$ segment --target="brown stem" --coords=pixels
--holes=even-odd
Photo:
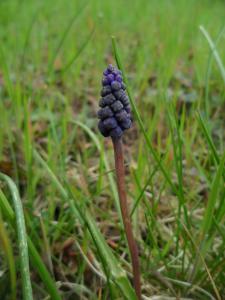
[[[120,138],[113,138],[112,141],[113,141],[115,160],[115,165],[117,181],[118,190],[121,210],[124,227],[127,240],[131,258],[133,270],[133,281],[138,300],[141,300],[141,286],[140,271],[138,255],[138,250],[137,245],[134,239],[130,217],[128,209],[127,198],[125,186],[125,174],[123,154],[122,139]]]

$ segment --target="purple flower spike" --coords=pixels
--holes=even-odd
[[[101,97],[102,96],[99,102],[100,109],[98,112],[98,117],[100,120],[98,126],[99,130],[104,137],[108,137],[117,138],[121,137],[124,131],[125,130],[131,127],[132,124],[130,111],[131,112],[128,96],[126,92],[126,87],[124,83],[123,84],[122,72],[116,68],[111,65],[109,65],[103,73]]]
[[[125,182],[125,174],[122,136],[124,131],[130,128],[132,124],[129,99],[126,90],[125,84],[123,83],[122,72],[110,64],[103,73],[101,97],[99,104],[100,108],[97,114],[99,119],[100,119],[98,125],[99,130],[104,137],[111,137],[113,145],[115,160],[115,167],[117,182],[118,192],[122,217],[129,250],[131,258],[133,275],[133,284],[136,292],[137,300],[142,300],[141,289],[141,279],[138,252],[138,248],[133,234],[129,209],[127,201]]]

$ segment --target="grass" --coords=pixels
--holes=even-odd
[[[144,299],[224,299],[225,277],[225,249],[224,222],[225,218],[224,159],[224,111],[225,107],[224,72],[225,67],[224,30],[225,9],[223,1],[146,0],[132,1],[25,1],[10,0],[0,2],[0,108],[1,112],[0,133],[0,170],[2,174],[0,188],[0,299],[100,299],[136,299],[131,283],[131,266],[120,214],[118,196],[116,190],[112,146],[110,141],[104,140],[97,131],[96,115],[100,90],[101,73],[108,63],[118,64],[126,79],[134,117],[134,127],[124,135],[128,192],[130,208],[135,234],[139,247]],[[29,255],[29,265],[26,255],[26,248],[20,248],[21,243],[26,243]]]

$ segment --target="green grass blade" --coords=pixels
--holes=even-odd
[[[219,292],[214,280],[208,267],[206,263],[203,255],[202,254],[201,250],[195,242],[192,236],[192,235],[186,226],[182,222],[182,225],[184,228],[187,234],[187,235],[192,243],[195,249],[198,256],[198,258],[202,263],[206,271],[207,275],[209,279],[213,289],[218,300],[222,300],[222,299]],[[194,269],[194,273],[196,270],[196,266]]]
[[[42,8],[38,8],[33,15],[30,22],[26,33],[25,38],[23,49],[20,62],[19,70],[22,72],[24,68],[25,64],[25,58],[26,52],[29,46],[29,42],[34,25],[37,20],[37,18],[41,9]]]
[[[6,182],[12,195],[12,198],[15,211],[16,219],[16,225],[17,229],[18,241],[20,260],[20,267],[23,289],[23,298],[26,300],[33,300],[31,282],[30,278],[29,261],[27,242],[26,230],[22,204],[17,188],[15,184],[11,179],[11,178],[1,173],[0,174],[0,178]]]
[[[150,175],[146,182],[146,183],[142,189],[141,190],[140,194],[137,198],[134,204],[130,214],[130,217],[132,217],[139,204],[139,203],[141,200],[143,196],[151,181],[158,169],[158,166],[156,166],[153,171]]]
[[[176,242],[176,252],[177,254],[179,250],[179,246],[180,234],[182,231],[181,221],[182,217],[182,208],[184,213],[185,222],[188,228],[190,228],[189,224],[187,208],[186,208],[184,195],[183,180],[183,167],[182,163],[183,159],[183,145],[181,137],[180,128],[177,119],[174,107],[171,104],[168,108],[168,117],[171,136],[173,148],[174,161],[178,180],[178,190],[179,194],[178,197],[179,201],[178,202],[177,221]]]
[[[78,58],[83,51],[91,40],[94,34],[95,30],[95,28],[93,28],[93,29],[87,37],[80,47],[74,55],[70,60],[65,66],[62,71],[62,73],[65,73],[72,65]]]
[[[9,220],[12,224],[15,218],[14,212],[11,207],[10,204],[9,204],[7,199],[1,189],[0,190],[0,208],[6,218],[9,219]]]
[[[39,274],[48,291],[50,296],[51,296],[51,299],[57,300],[61,300],[61,297],[57,289],[56,285],[45,266],[38,252],[30,238],[28,236],[27,240],[30,254],[30,258],[31,262]]]
[[[220,189],[220,183],[222,179],[223,171],[225,160],[225,151],[224,154],[221,160],[213,181],[211,187],[209,195],[208,202],[206,207],[205,212],[201,225],[199,239],[199,248],[201,252],[201,258],[199,254],[196,255],[195,266],[191,275],[191,276],[192,283],[195,277],[199,270],[200,262],[202,258],[204,259],[211,244],[213,240],[215,231],[214,229],[211,233],[211,228],[213,221],[216,204]]]
[[[212,185],[210,191],[209,198],[202,223],[201,228],[201,241],[205,236],[206,234],[210,229],[213,219],[213,214],[218,196],[220,188],[220,184],[222,179],[223,172],[225,160],[225,151],[221,160],[216,174],[212,183]]]
[[[222,78],[225,84],[225,69],[223,65],[222,61],[218,52],[215,44],[212,40],[209,34],[203,26],[199,26],[200,30],[203,34],[206,39],[213,54],[219,68]]]
[[[206,123],[204,119],[201,115],[200,112],[197,112],[197,119],[201,127],[208,144],[214,159],[217,165],[221,164],[220,163],[220,158],[210,134]],[[225,181],[225,174],[223,169],[223,177]]]
[[[201,127],[205,137],[207,141],[214,158],[217,164],[219,164],[220,160],[220,159],[215,146],[212,140],[208,129],[205,121],[201,115],[199,111],[197,113],[197,119]]]
[[[112,37],[112,44],[116,61],[119,69],[121,70],[123,74],[124,82],[126,83],[128,96],[129,96],[132,108],[133,111],[136,117],[142,133],[143,133],[146,143],[154,159],[158,165],[165,178],[170,186],[174,193],[178,195],[178,192],[175,186],[171,180],[169,175],[164,166],[153,147],[150,140],[144,127],[144,125],[139,112],[135,103],[134,98],[129,87],[127,78],[125,74],[124,68],[121,60],[120,57],[116,42],[115,37]]]
[[[61,298],[59,294],[55,283],[52,279],[41,258],[33,243],[29,237],[27,237],[28,248],[30,256],[30,259],[33,266],[38,273],[39,275],[46,287],[48,292],[52,299],[57,300],[61,300]],[[16,228],[15,219],[15,214],[3,192],[2,192],[0,188],[0,201],[2,212],[4,215],[8,220],[12,226]]]
[[[0,240],[2,247],[4,253],[7,261],[10,275],[11,294],[11,298],[9,299],[16,300],[16,271],[15,262],[13,254],[13,249],[8,236],[7,230],[5,227],[3,220],[2,221],[1,210],[0,213]]]
[[[209,55],[207,66],[207,69],[205,79],[205,109],[207,117],[208,119],[209,115],[210,109],[211,106],[209,100],[209,81],[211,73],[212,67],[213,54],[213,50],[212,49]],[[225,26],[223,26],[219,32],[216,38],[214,43],[215,47],[216,47],[220,40],[223,35],[225,28]]]
[[[51,71],[56,58],[59,52],[62,47],[65,40],[70,30],[74,23],[78,18],[86,7],[86,6],[88,2],[84,2],[84,3],[78,11],[79,12],[76,12],[67,25],[58,43],[50,61],[48,69]]]

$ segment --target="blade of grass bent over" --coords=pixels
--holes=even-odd
[[[9,188],[12,195],[12,198],[15,211],[16,219],[16,223],[18,239],[19,250],[20,260],[20,268],[22,281],[23,291],[23,299],[28,300],[33,300],[31,282],[30,278],[29,261],[28,251],[27,240],[25,223],[22,205],[20,197],[17,188],[15,184],[11,179],[11,178],[1,173],[0,174],[0,178],[6,182]]]

